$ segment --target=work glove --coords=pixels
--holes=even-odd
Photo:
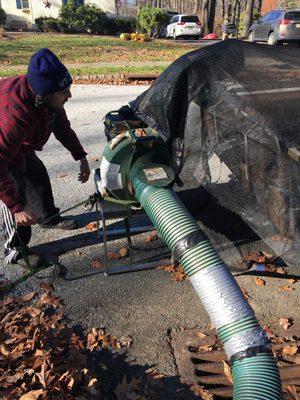
[[[84,158],[80,160],[80,172],[78,175],[78,181],[81,181],[79,182],[84,183],[88,181],[90,175],[90,171],[89,164],[86,158]]]

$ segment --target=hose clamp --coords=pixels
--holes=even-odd
[[[189,248],[191,248],[195,246],[201,242],[207,240],[203,233],[202,233],[198,230],[193,232],[192,232],[187,235],[178,241],[175,245],[172,251],[173,258],[178,261],[185,251]]]

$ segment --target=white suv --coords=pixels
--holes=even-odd
[[[166,38],[173,37],[175,41],[179,36],[191,36],[195,38],[199,39],[202,33],[202,26],[197,15],[174,15],[171,19],[169,24],[166,29]]]

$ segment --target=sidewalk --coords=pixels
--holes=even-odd
[[[167,66],[171,64],[171,61],[144,61],[146,62],[140,61],[118,61],[114,62],[110,62],[90,63],[76,63],[66,64],[67,68],[81,68],[88,67],[92,68],[105,67],[124,67],[129,66],[127,67],[133,66],[137,67],[154,66]],[[27,69],[28,65],[8,65],[0,63],[0,68],[4,68],[8,70],[22,70]]]

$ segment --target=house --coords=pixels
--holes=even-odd
[[[263,0],[262,5],[261,11],[261,15],[265,15],[267,13],[272,10],[280,7],[280,0]]]
[[[58,17],[61,6],[67,3],[67,0],[0,0],[0,7],[4,9],[7,15],[7,19],[6,24],[8,29],[24,30],[29,29],[35,29],[34,21],[38,17],[44,16],[49,17]],[[125,16],[128,10],[135,8],[135,1],[133,0],[73,0],[75,5],[94,4],[100,8],[109,15],[115,15],[119,14],[124,15],[124,9],[125,11]]]

